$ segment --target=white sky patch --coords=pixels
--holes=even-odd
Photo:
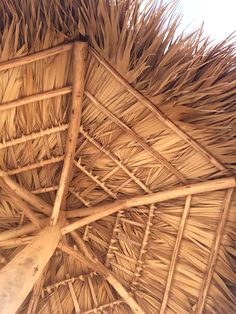
[[[196,29],[204,22],[204,34],[208,36],[209,35],[212,40],[219,41],[223,40],[233,32],[236,31],[236,0],[180,0],[179,10],[183,13],[182,25],[180,26],[181,30],[186,29],[186,31]]]
[[[234,32],[236,32],[236,0],[164,0],[166,3],[175,1],[179,3],[177,10],[182,13],[182,22],[179,28],[180,32],[184,31],[188,33],[193,30],[198,29],[204,21],[204,32],[205,36],[209,36],[211,40],[215,43],[219,42],[227,37]],[[144,6],[151,0],[142,0]],[[160,3],[161,0],[152,0],[154,2]]]

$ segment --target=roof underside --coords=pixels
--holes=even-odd
[[[69,42],[86,35],[90,46],[86,63],[85,87],[80,131],[77,141],[73,171],[66,203],[66,211],[99,205],[180,186],[234,175],[236,148],[235,104],[236,96],[235,46],[230,40],[215,46],[210,46],[199,31],[187,36],[175,35],[178,19],[172,15],[173,8],[160,7],[155,3],[140,12],[138,1],[44,1],[5,1],[0,2],[0,61],[6,61]],[[236,197],[233,193],[223,234],[218,233],[218,224],[230,190],[221,190],[144,206],[139,206],[118,212],[78,229],[78,233],[103,264],[112,271],[146,313],[158,313],[162,304],[171,263],[174,263],[174,276],[171,284],[166,313],[191,313],[198,301],[216,234],[222,238],[213,278],[210,282],[204,313],[233,313],[236,306],[234,287],[236,283],[235,264]],[[16,182],[53,206],[60,178],[64,158],[70,112],[72,77],[71,48],[64,52],[23,66],[18,66],[2,71],[0,62],[0,166]],[[130,309],[113,288],[97,273],[58,249],[51,259],[42,277],[37,313],[73,313],[78,306],[82,313],[97,313],[96,308],[105,313],[129,313]],[[0,190],[0,232],[30,223],[17,204],[12,202],[9,194]],[[22,249],[25,245],[4,244],[0,244],[0,268]],[[11,102],[28,96],[41,94],[48,91],[56,91],[51,98],[15,106]],[[179,235],[179,229],[188,202],[189,210],[183,235]],[[18,313],[26,313],[30,301],[34,296],[30,294]],[[176,238],[182,243],[177,252],[178,258],[174,262],[173,254]],[[75,245],[69,233],[65,238],[71,246]],[[33,234],[28,234],[21,239],[28,242]],[[167,117],[165,123],[160,117],[160,111]],[[104,66],[104,58],[111,67]]]

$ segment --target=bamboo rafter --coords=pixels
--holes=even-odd
[[[155,150],[150,146],[138,135],[130,128],[123,122],[119,119],[110,111],[102,104],[92,95],[87,91],[83,93],[91,100],[94,105],[114,122],[123,130],[127,133],[146,151],[159,163],[160,163],[173,174],[178,178],[181,182],[186,183],[186,178],[172,165],[161,155]]]

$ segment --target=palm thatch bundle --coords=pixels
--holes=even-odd
[[[234,38],[230,37],[219,44],[212,44],[201,29],[187,34],[179,32],[180,17],[176,13],[176,4],[153,0],[146,4],[136,0],[71,0],[67,1],[21,0],[1,0],[0,6],[0,187],[0,268],[5,272],[5,267],[34,242],[41,229],[50,224],[60,226],[62,235],[51,256],[17,313],[182,313],[235,313],[236,309],[236,245],[236,196],[234,192],[236,163],[236,59]],[[3,310],[0,289],[0,313],[10,313]],[[10,290],[17,286],[17,281],[12,280]],[[80,92],[74,92],[76,84]],[[76,46],[80,54],[76,55]]]

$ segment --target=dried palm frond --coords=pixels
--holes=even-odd
[[[236,122],[235,103],[236,65],[235,44],[233,36],[214,46],[204,36],[202,28],[187,35],[179,32],[180,17],[176,13],[174,2],[150,1],[145,5],[139,0],[93,0],[48,1],[40,0],[2,0],[0,4],[0,63],[75,40],[87,39],[90,47],[87,64],[81,128],[76,151],[73,176],[70,183],[67,208],[71,210],[99,205],[119,199],[155,192],[180,185],[184,182],[194,183],[236,174]],[[181,198],[147,206],[138,206],[106,217],[79,229],[79,233],[101,262],[114,272],[120,281],[146,313],[157,313],[161,308],[176,240],[185,206],[185,199]],[[52,205],[59,182],[64,155],[71,96],[66,94],[0,112],[0,167],[20,184]],[[223,206],[226,190],[193,195],[180,245],[166,309],[166,313],[192,313],[196,308]],[[105,280],[87,266],[60,252],[56,252],[50,262],[42,280],[41,296],[37,306],[37,313],[73,313],[75,306],[72,297],[74,291],[82,313],[129,313],[130,309]],[[0,72],[0,93],[1,105],[27,96],[72,86],[71,50],[60,54],[32,63]],[[234,313],[236,308],[235,287],[236,283],[235,264],[236,197],[234,193],[225,227],[215,269],[207,297],[204,313]],[[153,104],[154,109],[162,111],[174,124],[208,151],[222,167],[217,168],[217,164],[160,120],[153,111],[119,82],[113,71],[118,72],[126,82]],[[28,222],[20,210],[13,205],[5,192],[1,190],[0,211],[0,231],[8,230]],[[23,247],[0,249],[0,267],[18,253]],[[18,313],[27,313],[33,294],[29,294]],[[114,70],[109,71],[96,57],[93,50],[110,64]],[[65,238],[71,246],[76,245],[69,235]]]

